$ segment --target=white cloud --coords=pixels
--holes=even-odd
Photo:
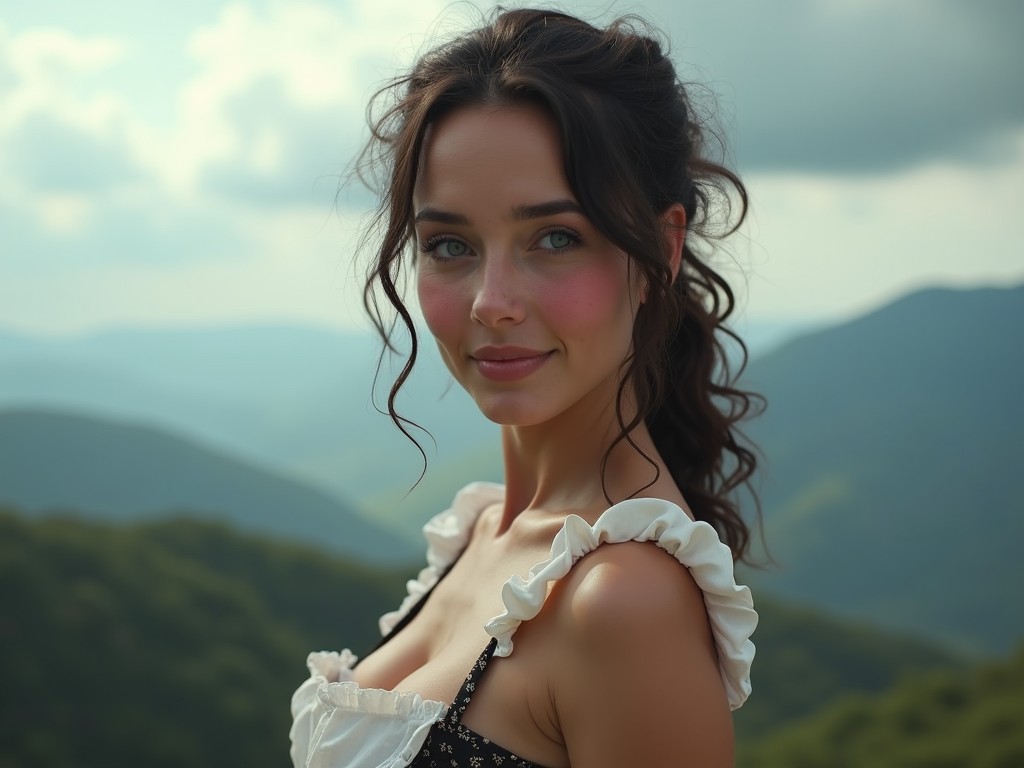
[[[265,176],[295,174],[285,161],[319,144],[322,152],[330,152],[331,135],[323,129],[331,123],[336,154],[352,155],[363,132],[363,114],[371,85],[395,73],[395,53],[400,50],[402,34],[396,32],[395,15],[400,9],[404,27],[436,17],[438,3],[362,2],[339,9],[312,3],[270,3],[265,13],[257,13],[250,6],[236,2],[224,8],[216,24],[197,30],[186,43],[186,51],[199,67],[199,73],[181,88],[178,97],[180,123],[165,165],[168,177],[179,185],[197,186],[208,166],[233,166],[246,174],[254,171]],[[323,127],[315,141],[297,127],[306,119]],[[259,131],[251,130],[252,120],[259,121]]]
[[[750,267],[749,306],[752,315],[790,316],[800,314],[836,317],[857,314],[924,285],[1013,284],[1024,281],[1024,252],[1011,228],[1024,207],[1024,134],[1020,132],[1002,163],[981,166],[950,162],[937,162],[898,174],[857,177],[840,177],[770,174],[749,177],[754,204],[752,225],[746,229],[751,243],[740,256]]]
[[[316,291],[340,282],[319,267],[337,261],[340,238],[330,215],[339,172],[356,146],[368,83],[385,75],[398,45],[393,24],[384,23],[395,4],[361,2],[347,8],[277,3],[260,12],[239,3],[228,6],[214,24],[196,29],[180,48],[193,64],[183,81],[138,81],[146,91],[158,90],[176,105],[168,120],[156,123],[135,107],[141,93],[116,89],[107,78],[114,70],[152,70],[147,47],[129,40],[78,36],[70,29],[28,28],[13,34],[0,28],[0,75],[14,85],[0,94],[0,197],[6,242],[0,260],[5,277],[0,288],[0,321],[52,329],[187,316],[232,317],[274,315],[337,320],[337,296],[319,306],[297,292],[307,281]],[[411,21],[435,15],[428,2],[403,15]],[[276,89],[277,99],[265,99],[267,82]]]
[[[82,39],[60,28],[29,29],[13,36],[0,32],[0,57],[5,60],[13,86],[0,93],[0,136],[8,134],[28,118],[43,113],[94,135],[106,133],[130,113],[123,100],[103,85],[101,74],[123,60],[127,46],[116,40],[105,38]]]
[[[37,232],[27,234],[42,247],[16,264],[0,253],[0,326],[60,334],[115,325],[159,325],[231,323],[254,319],[352,327],[363,323],[358,310],[359,295],[353,258],[356,223],[321,212],[294,212],[275,216],[272,222],[255,212],[229,220],[234,231],[223,232],[225,212],[215,211],[206,220],[197,212],[187,233],[162,230],[169,243],[158,240],[161,230],[149,221],[140,219],[135,226],[107,242],[121,253],[103,260],[92,255],[97,246],[82,247],[85,237],[66,240],[42,239]],[[177,251],[191,243],[195,253],[179,254],[172,265],[151,250],[165,248]],[[0,228],[12,233],[32,225],[0,217]],[[231,257],[209,258],[225,247],[231,250]],[[178,226],[183,218],[176,210],[172,224]],[[102,233],[95,233],[88,241],[103,241]]]
[[[10,60],[13,71],[23,80],[36,83],[46,83],[58,90],[66,87],[68,83],[93,75],[109,67],[122,58],[125,52],[125,46],[117,40],[106,38],[82,39],[61,28],[51,27],[29,29],[10,41]]]
[[[8,73],[10,87],[0,91],[0,203],[20,217],[34,221],[45,232],[64,239],[86,230],[104,195],[135,185],[140,179],[137,137],[130,105],[103,80],[110,70],[124,64],[128,45],[108,37],[80,38],[61,28],[32,28],[15,34],[0,29],[0,57]],[[7,236],[5,261],[35,259],[44,245]]]
[[[91,214],[91,207],[86,199],[81,196],[56,194],[39,197],[36,202],[36,214],[39,222],[46,231],[62,238],[73,236],[83,231],[87,225]],[[15,243],[8,239],[8,249]]]
[[[137,80],[136,88],[157,92],[174,105],[168,121],[148,122],[131,103],[142,94],[117,92],[102,76],[117,72],[157,70],[146,48],[127,40],[79,37],[67,29],[29,28],[7,38],[0,33],[0,56],[5,62],[15,86],[0,96],[0,140],[36,136],[30,121],[57,125],[80,146],[116,147],[122,156],[118,161],[109,154],[104,165],[138,166],[157,177],[152,182],[183,198],[206,194],[238,193],[239,186],[202,190],[205,172],[214,170],[222,176],[245,175],[301,189],[303,172],[313,177],[341,170],[358,145],[369,87],[395,71],[395,54],[408,59],[408,33],[395,31],[396,13],[412,26],[434,18],[440,5],[427,2],[408,8],[403,2],[363,2],[335,8],[324,4],[271,2],[261,10],[239,1],[225,6],[214,23],[196,28],[179,48],[188,78],[178,82]],[[40,136],[30,156],[43,159],[65,143]],[[317,152],[327,160],[296,169],[291,161]],[[78,152],[83,164],[96,160],[96,153]],[[21,169],[30,185],[32,167]]]
[[[448,9],[438,24],[442,3],[362,0],[337,4],[271,1],[261,5],[233,1],[211,20],[191,24],[179,18],[168,29],[181,30],[176,44],[150,45],[152,30],[81,35],[72,27],[0,28],[0,257],[0,325],[61,332],[114,324],[242,321],[257,318],[349,325],[360,323],[359,283],[350,262],[358,230],[355,215],[331,216],[337,180],[364,135],[365,104],[374,86],[405,66],[439,30],[480,21],[469,8]],[[915,170],[852,175],[761,173],[750,177],[755,218],[733,251],[749,273],[749,316],[835,315],[859,311],[927,281],[1024,280],[1024,265],[1008,234],[1024,202],[1024,140],[998,148],[999,162],[918,165]],[[777,101],[761,88],[767,77],[757,54],[767,43],[734,23],[735,12],[722,7],[686,17],[720,35],[688,37],[675,29],[675,40],[714,48],[729,65],[729,41],[744,54],[737,67],[738,94],[756,84],[755,106]],[[769,85],[788,84],[790,102],[781,127],[811,125],[798,117],[800,82],[774,62]],[[889,6],[878,4],[852,15],[861,27]],[[759,114],[745,102],[735,104],[738,116]],[[741,81],[755,60],[757,78]],[[819,145],[838,139],[821,130]],[[684,20],[665,12],[677,28]],[[366,203],[355,191],[353,205]]]

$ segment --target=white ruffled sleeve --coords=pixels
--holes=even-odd
[[[451,507],[436,515],[425,524],[423,531],[427,544],[426,567],[421,570],[416,578],[407,582],[407,594],[397,609],[380,616],[379,625],[382,636],[386,636],[412,608],[435,584],[448,567],[458,558],[469,542],[476,520],[484,509],[504,499],[504,486],[486,482],[474,482],[461,489],[454,498]]]
[[[720,671],[731,709],[739,708],[751,692],[750,669],[755,649],[750,637],[758,623],[749,588],[736,584],[731,550],[720,541],[714,528],[706,522],[694,522],[676,505],[661,499],[643,498],[628,500],[615,505],[602,514],[592,526],[576,515],[569,515],[553,541],[549,559],[536,565],[525,580],[515,575],[505,583],[502,593],[505,611],[486,624],[486,631],[498,640],[495,656],[509,656],[513,647],[513,635],[521,623],[535,617],[540,611],[547,596],[549,583],[564,577],[578,560],[602,544],[632,541],[653,541],[688,568],[704,595],[705,603],[717,646]]]

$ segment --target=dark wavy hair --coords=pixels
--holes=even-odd
[[[739,513],[735,491],[749,483],[758,461],[736,427],[762,402],[759,397],[734,386],[747,358],[746,346],[724,323],[734,309],[734,294],[725,279],[708,264],[712,241],[735,232],[747,213],[747,192],[736,174],[707,157],[707,143],[717,137],[696,119],[691,99],[658,41],[642,21],[629,16],[601,29],[563,13],[546,10],[497,10],[490,23],[428,51],[411,70],[374,95],[368,114],[372,136],[360,159],[360,177],[377,174],[380,199],[375,222],[381,240],[365,286],[364,303],[388,350],[395,351],[391,336],[399,320],[411,338],[408,356],[390,391],[386,409],[397,426],[421,449],[409,429],[417,426],[396,412],[395,398],[416,363],[418,343],[414,322],[402,299],[404,252],[414,238],[412,196],[427,127],[449,112],[468,105],[537,104],[552,118],[560,134],[567,180],[583,211],[604,236],[630,256],[649,286],[633,327],[632,356],[625,362],[616,407],[620,433],[606,455],[644,421],[655,445],[696,518],[713,524],[738,560],[747,555],[751,532]],[[677,202],[686,209],[687,229],[679,274],[675,280],[665,259],[662,214]],[[635,393],[636,414],[626,422],[622,410],[623,394],[630,385]],[[730,345],[739,350],[739,366],[734,375],[727,352]]]

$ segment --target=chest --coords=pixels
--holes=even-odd
[[[491,638],[483,628],[488,621],[503,612],[502,587],[513,574],[524,576],[540,557],[534,552],[507,552],[498,547],[471,546],[422,602],[414,618],[383,645],[360,662],[354,671],[354,679],[361,687],[415,692],[430,700],[451,702],[470,669]]]
[[[504,612],[501,588],[514,573],[525,577],[533,565],[546,558],[547,550],[515,552],[468,549],[426,599],[416,616],[386,643],[359,663],[352,676],[361,687],[414,692],[426,699],[451,704],[491,638],[484,628],[487,621]],[[515,652],[507,658],[492,658],[472,695],[472,701],[461,722],[483,736],[516,752],[534,755],[538,764],[556,766],[562,763],[551,722],[547,649],[551,649],[554,629],[543,611],[534,619],[521,625],[515,636]]]

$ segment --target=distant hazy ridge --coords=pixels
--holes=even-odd
[[[767,394],[769,410],[749,431],[766,453],[763,493],[769,546],[781,567],[751,576],[772,592],[974,648],[1010,650],[1024,634],[1024,612],[1018,608],[1024,588],[1024,486],[1019,469],[1024,438],[1024,359],[1019,332],[1024,326],[1024,288],[965,291],[934,290],[917,293],[853,322],[799,338],[751,364],[747,384]]]
[[[1024,361],[1015,330],[1024,327],[1024,288],[920,292],[850,323],[808,334],[754,360],[743,381],[768,396],[769,410],[749,431],[766,455],[762,484],[768,542],[780,568],[744,574],[763,590],[971,649],[1005,651],[1024,635],[1024,617],[1015,607],[1024,588],[1024,566],[1018,550],[1024,538],[1024,490],[1015,472],[1024,430]],[[443,507],[460,484],[479,477],[501,477],[493,426],[483,421],[456,387],[446,393],[446,377],[431,354],[406,392],[402,410],[429,428],[439,440],[425,481],[403,505],[400,500],[419,472],[418,454],[367,402],[376,346],[371,338],[284,329],[243,329],[201,333],[118,333],[62,343],[0,336],[0,406],[17,409],[0,418],[0,499],[26,511],[63,505],[114,518],[175,508],[215,514],[245,528],[285,534],[371,559],[413,552],[350,516],[354,504],[376,501],[379,520],[401,527],[410,539],[424,518]],[[161,431],[43,412],[57,408],[161,426]],[[294,483],[300,477],[319,484],[320,492]]]

